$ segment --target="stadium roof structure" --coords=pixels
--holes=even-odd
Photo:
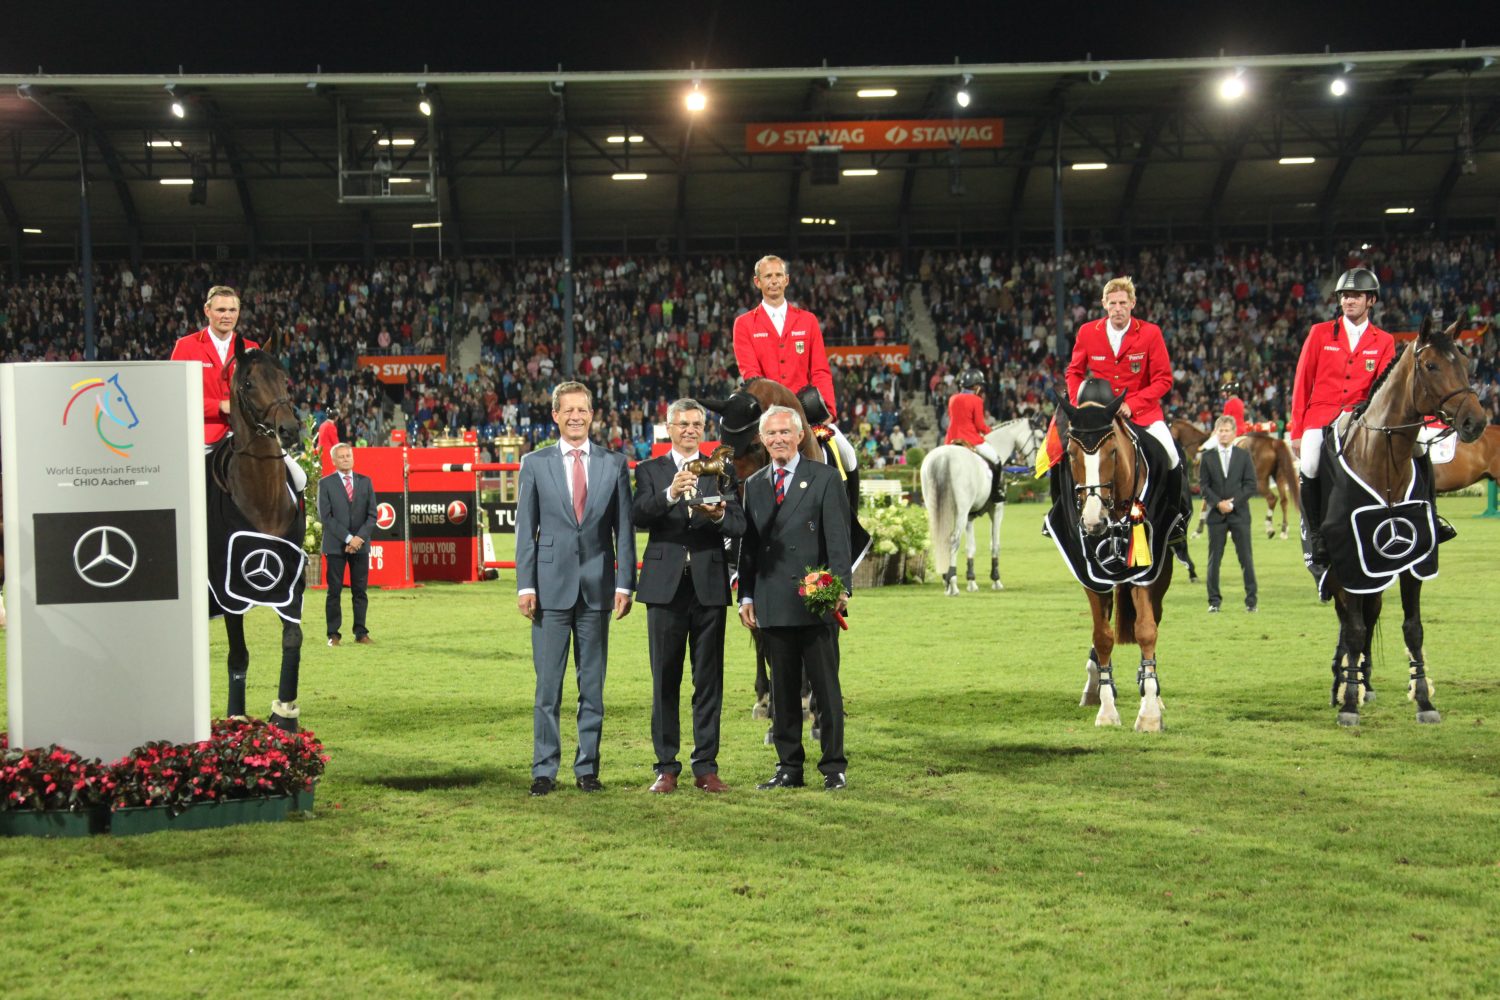
[[[94,241],[152,256],[160,249],[220,245],[224,254],[307,254],[333,246],[471,252],[559,248],[566,220],[579,248],[690,250],[750,243],[780,247],[954,242],[980,239],[1052,242],[1055,171],[1061,175],[1061,214],[1067,231],[1133,240],[1297,234],[1324,238],[1451,226],[1494,229],[1500,205],[1500,48],[1463,49],[1133,61],[617,72],[0,77],[0,226],[10,231],[14,259],[64,255],[76,242],[79,225],[79,135],[85,148]],[[844,150],[820,164],[838,183],[811,183],[812,154],[799,147],[750,151],[771,123],[800,123],[837,145],[839,122],[930,123],[945,127],[1002,119],[987,148],[974,148],[969,128],[938,149]],[[1246,93],[1233,103],[1219,96],[1223,78],[1237,76]],[[708,103],[698,114],[684,109],[684,94],[696,86]],[[857,96],[870,87],[895,91],[883,99]],[[1348,84],[1342,97],[1329,90],[1335,76]]]

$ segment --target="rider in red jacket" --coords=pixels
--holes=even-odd
[[[998,502],[1003,496],[1003,472],[1002,459],[984,438],[991,430],[985,419],[983,392],[985,379],[978,370],[965,370],[957,379],[959,391],[950,396],[948,403],[949,421],[944,444],[968,445],[990,465],[992,473],[992,502]]]

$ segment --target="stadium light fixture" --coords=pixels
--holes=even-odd
[[[39,235],[43,234],[43,230],[41,228],[23,227],[22,232],[24,234],[35,235]]]
[[[1350,88],[1348,76],[1355,67],[1354,63],[1345,61],[1340,64],[1339,72],[1330,80],[1329,87],[1330,94],[1335,97],[1344,97],[1348,92]]]
[[[1289,157],[1283,157],[1278,160],[1278,165],[1308,165],[1313,164],[1317,161],[1315,157],[1308,156],[1302,157],[1293,156]]]
[[[707,98],[705,93],[701,90],[699,82],[695,80],[691,91],[686,94],[684,100],[685,106],[689,112],[700,113],[706,109]]]
[[[1415,207],[1405,206],[1392,206],[1385,209],[1385,214],[1392,215],[1405,215],[1414,214],[1416,210]]]
[[[617,172],[612,174],[612,180],[619,181],[640,181],[648,179],[649,174],[641,172]]]
[[[180,98],[176,97],[175,90],[176,85],[172,83],[165,84],[165,89],[171,98],[170,109],[171,113],[178,119],[184,119],[186,112],[185,106]]]
[[[412,138],[382,138],[377,141],[377,145],[382,146],[405,147],[410,147],[416,145],[416,139]]]
[[[411,177],[399,176],[392,176],[386,179],[388,184],[405,184],[414,183],[415,179]]]
[[[829,226],[836,225],[836,219],[829,217],[801,217],[800,222],[804,225],[825,225]]]
[[[878,169],[872,168],[849,168],[841,170],[841,175],[845,177],[870,177],[878,175]]]
[[[411,228],[416,229],[440,229],[444,224],[440,221],[432,222],[420,222],[411,224]]]
[[[183,142],[176,140],[149,140],[146,145],[150,148],[182,148]]]
[[[431,117],[433,110],[432,104],[427,91],[427,85],[425,81],[422,81],[417,84],[419,95],[418,111],[425,117]]]
[[[971,105],[972,96],[969,89],[969,85],[973,80],[972,74],[964,73],[960,84],[955,93],[955,102],[961,108],[967,108]]]
[[[1094,171],[1107,169],[1108,164],[1103,162],[1079,162],[1071,164],[1071,169],[1077,171]]]
[[[1240,67],[1235,69],[1233,73],[1221,78],[1218,87],[1218,92],[1221,99],[1227,102],[1234,102],[1244,97],[1247,91],[1244,68]]]
[[[644,136],[639,134],[631,134],[629,135],[619,134],[607,136],[606,142],[612,144],[635,143],[639,143],[644,142]]]
[[[898,91],[894,88],[864,88],[856,90],[856,97],[863,99],[879,99],[892,98],[898,96]]]
[[[159,183],[164,186],[187,186],[193,183],[192,178],[165,177],[160,179]]]

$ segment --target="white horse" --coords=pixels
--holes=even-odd
[[[956,577],[956,561],[961,538],[967,536],[967,590],[978,591],[974,568],[975,544],[974,519],[990,509],[992,475],[990,465],[971,449],[958,445],[944,445],[934,449],[924,458],[920,472],[923,501],[927,510],[934,565],[945,582],[945,596],[953,596],[959,593]],[[1045,433],[1025,418],[1018,418],[999,424],[984,439],[1004,461],[1016,452],[1023,462],[1032,463]],[[992,590],[1003,590],[999,570],[1000,531],[1004,507],[1003,498],[992,510],[990,547]]]

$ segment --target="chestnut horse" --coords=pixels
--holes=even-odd
[[[1436,332],[1429,316],[1416,337],[1376,381],[1367,403],[1325,440],[1321,476],[1330,476],[1334,462],[1341,462],[1369,488],[1354,499],[1366,506],[1371,492],[1391,506],[1404,500],[1412,486],[1414,446],[1428,415],[1434,415],[1454,429],[1462,442],[1474,442],[1484,433],[1487,418],[1469,381],[1470,362],[1455,346],[1456,322],[1445,332]],[[1340,584],[1335,568],[1330,567],[1326,580],[1331,586],[1340,625],[1332,694],[1340,725],[1357,726],[1368,679],[1368,641],[1381,612],[1381,591],[1351,593]],[[1398,574],[1403,615],[1402,632],[1409,661],[1408,699],[1416,703],[1418,723],[1439,723],[1442,717],[1432,703],[1433,690],[1425,670],[1420,600],[1423,580],[1411,567]],[[1341,493],[1358,488],[1342,479],[1330,485],[1323,530],[1349,528],[1334,516]],[[1333,455],[1334,445],[1341,445],[1341,455]]]
[[[1059,522],[1049,522],[1049,530],[1081,531],[1082,544],[1100,549],[1114,542],[1128,550],[1131,533],[1144,531],[1133,517],[1141,508],[1147,481],[1146,458],[1137,431],[1119,415],[1124,393],[1106,405],[1089,402],[1073,407],[1064,401],[1059,404],[1069,421],[1066,459],[1073,486],[1073,497],[1062,496],[1058,504]],[[1157,674],[1156,648],[1164,598],[1172,579],[1172,559],[1164,558],[1150,582],[1142,585],[1126,582],[1104,591],[1085,586],[1092,616],[1092,645],[1087,666],[1088,677],[1080,705],[1099,705],[1095,726],[1121,725],[1112,673],[1112,655],[1116,644],[1138,644],[1142,655],[1136,682],[1142,699],[1134,728],[1139,732],[1159,732],[1164,729],[1163,708]],[[1153,530],[1167,531],[1170,525],[1152,525]],[[1088,382],[1078,394],[1085,399]],[[1178,510],[1174,499],[1170,510]]]
[[[1435,490],[1440,493],[1464,489],[1484,479],[1500,482],[1500,425],[1488,425],[1479,439],[1473,442],[1459,442],[1453,459],[1443,464],[1434,466]]]

